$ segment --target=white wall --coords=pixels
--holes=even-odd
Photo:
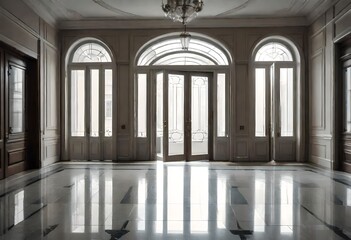
[[[338,162],[338,151],[336,147],[338,143],[337,122],[335,109],[342,106],[335,106],[336,100],[336,89],[337,73],[338,69],[336,65],[337,57],[336,53],[337,48],[334,42],[341,41],[344,36],[351,32],[351,2],[347,0],[342,0],[332,7],[315,21],[309,28],[309,124],[309,131],[310,137],[309,142],[309,160],[313,163],[326,168],[333,169],[337,168]]]

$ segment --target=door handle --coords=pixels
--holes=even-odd
[[[167,126],[167,121],[164,121],[163,123],[163,127],[166,128]]]

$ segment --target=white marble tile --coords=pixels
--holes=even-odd
[[[265,239],[351,239],[351,179],[349,175],[336,172],[321,171],[305,165],[297,166],[240,166],[227,163],[194,163],[106,164],[70,164],[57,164],[47,169],[31,172],[29,176],[23,175],[18,179],[13,178],[0,181],[0,239],[112,239],[106,230],[115,230],[117,234],[124,234],[120,239]]]

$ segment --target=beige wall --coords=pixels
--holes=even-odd
[[[41,167],[60,160],[60,148],[59,144],[60,132],[59,112],[60,108],[59,67],[59,54],[58,33],[56,29],[49,25],[33,12],[29,7],[19,0],[13,0],[9,1],[0,1],[0,40],[6,44],[15,48],[21,52],[33,58],[38,59],[39,64],[41,104],[40,108],[41,118]]]
[[[338,134],[336,131],[337,125],[335,108],[342,107],[336,105],[336,89],[335,84],[338,80],[337,75],[337,46],[335,43],[342,40],[346,35],[351,33],[351,2],[348,0],[342,0],[332,7],[316,20],[309,28],[309,120],[309,132],[310,136],[309,153],[309,160],[317,165],[332,169],[338,168],[338,161],[337,138]]]
[[[198,32],[210,36],[225,45],[231,54],[234,61],[229,70],[231,74],[230,79],[231,98],[230,105],[230,140],[226,149],[225,160],[242,161],[253,160],[251,154],[253,147],[252,141],[254,130],[250,126],[250,122],[253,118],[253,105],[249,95],[253,90],[250,77],[250,60],[253,49],[260,40],[270,36],[282,36],[291,40],[300,51],[302,63],[302,73],[300,77],[302,87],[302,91],[305,91],[305,58],[304,53],[307,48],[307,32],[305,27],[279,27],[273,28],[264,27],[260,28],[223,28],[209,29],[205,28],[195,29],[190,28],[189,32]],[[116,124],[118,133],[117,140],[117,159],[134,160],[137,156],[142,154],[133,152],[135,144],[133,124],[134,119],[133,110],[133,81],[135,69],[134,64],[136,54],[143,45],[152,39],[161,35],[180,30],[168,29],[157,30],[153,29],[133,30],[90,30],[64,30],[61,32],[62,52],[62,64],[64,64],[64,58],[70,46],[79,39],[86,37],[92,37],[100,39],[110,47],[113,53],[117,63],[117,82],[118,86],[117,91],[118,97],[117,112],[118,118]],[[302,146],[297,157],[299,161],[305,161],[305,151],[304,147],[305,141],[305,108],[301,105],[301,133],[298,145]],[[127,125],[126,129],[120,129],[123,124]],[[64,158],[68,158],[67,153],[63,153]],[[244,126],[244,130],[240,130],[240,126]],[[146,150],[144,156],[149,154]],[[62,77],[66,73],[62,71]],[[302,94],[302,99],[306,95]]]

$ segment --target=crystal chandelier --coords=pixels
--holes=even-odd
[[[185,25],[195,18],[200,11],[202,10],[203,6],[204,5],[202,0],[167,0],[167,3],[162,3],[162,8],[165,13],[165,15],[174,21],[178,21],[183,23]]]
[[[188,50],[189,45],[191,36],[186,30],[186,26],[189,22],[195,18],[202,9],[204,4],[202,0],[167,0],[167,1],[166,5],[162,0],[162,8],[166,16],[173,20],[174,22],[178,21],[182,23],[184,26],[184,30],[185,31],[180,34],[180,39],[183,51],[184,50]]]

